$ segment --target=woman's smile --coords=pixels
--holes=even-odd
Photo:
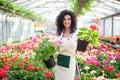
[[[66,15],[64,16],[63,25],[66,27],[64,28],[68,28],[69,27],[70,29],[71,23],[71,16],[70,15]]]

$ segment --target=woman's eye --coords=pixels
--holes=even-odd
[[[63,19],[66,20],[71,20],[71,18],[67,18],[69,19]]]
[[[65,21],[67,19],[62,19]]]
[[[71,18],[68,18],[68,20],[71,20]]]

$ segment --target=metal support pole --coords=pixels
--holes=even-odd
[[[113,25],[113,18],[112,16],[112,20],[111,24],[112,22],[111,27],[111,36],[113,36],[113,30],[114,32],[113,28],[114,30]]]
[[[105,35],[105,18],[103,21],[103,35]]]

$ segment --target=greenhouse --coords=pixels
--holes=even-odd
[[[0,0],[0,80],[120,80],[120,0]]]

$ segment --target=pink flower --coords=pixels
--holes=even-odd
[[[25,58],[30,58],[30,53],[29,53],[25,55]]]
[[[58,43],[61,44],[64,42],[61,40],[57,40]]]
[[[119,55],[115,57],[118,59],[120,59],[120,55]]]
[[[108,60],[104,60],[104,62],[103,60],[104,64],[108,64]]]
[[[100,66],[100,62],[95,62],[96,67],[97,66]]]
[[[92,54],[93,53],[96,54],[100,51],[99,50],[95,49],[91,49]]]
[[[33,36],[31,40],[34,42],[36,42],[36,41],[38,38],[38,36],[34,36],[34,38]]]

